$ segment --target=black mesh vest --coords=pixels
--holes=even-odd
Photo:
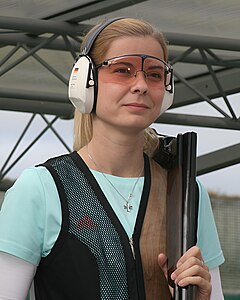
[[[141,202],[133,236],[135,255],[134,259],[129,239],[122,226],[108,202],[91,172],[77,153],[73,153],[48,160],[43,166],[49,170],[55,181],[61,202],[62,214],[62,227],[58,238],[50,254],[40,262],[34,281],[36,300],[95,300],[99,299],[106,300],[137,300],[145,299],[144,283],[139,246],[139,241],[142,223],[144,218],[151,181],[149,161],[145,155],[145,179]]]

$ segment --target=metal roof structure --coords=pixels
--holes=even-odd
[[[239,116],[240,98],[234,103],[229,102],[229,95],[240,93],[240,4],[239,0],[222,1],[218,0],[196,0],[192,1],[186,0],[128,0],[77,1],[55,0],[17,0],[9,2],[0,0],[0,110],[28,112],[31,118],[16,142],[11,152],[7,154],[0,166],[1,180],[5,177],[14,164],[7,166],[11,157],[36,115],[40,115],[46,125],[40,134],[35,137],[31,145],[18,157],[16,161],[20,159],[37,140],[48,130],[52,130],[69,151],[70,149],[52,125],[60,118],[68,119],[73,117],[73,108],[68,99],[67,94],[68,79],[73,62],[78,53],[82,37],[92,26],[104,18],[123,16],[142,18],[150,22],[163,31],[169,42],[169,61],[174,66],[175,80],[175,95],[173,109],[163,114],[156,122],[168,124],[174,124],[226,129],[231,130],[240,130],[240,120]],[[240,140],[237,143],[214,152],[198,157],[198,171],[199,175],[228,166],[240,163]],[[196,113],[188,114],[177,113],[174,109],[202,102],[206,103],[209,107],[209,115],[197,115]],[[50,122],[46,116],[50,115],[55,116]],[[217,113],[212,117],[212,109]]]

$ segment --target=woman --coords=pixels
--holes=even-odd
[[[7,193],[0,216],[0,267],[3,275],[0,281],[0,298],[13,299],[24,299],[33,279],[31,292],[39,299],[171,299],[171,291],[165,278],[167,262],[164,240],[160,234],[154,235],[154,230],[147,231],[145,224],[152,218],[161,216],[161,222],[164,222],[164,208],[166,197],[166,171],[150,159],[144,152],[151,156],[155,153],[159,141],[149,127],[171,101],[166,90],[171,89],[171,68],[167,63],[167,48],[163,36],[147,23],[136,19],[124,18],[100,25],[101,29],[96,36],[92,37],[98,29],[91,31],[83,44],[82,53],[75,66],[70,82],[70,98],[82,113],[76,111],[74,153],[51,159],[41,166],[26,170]],[[218,267],[224,260],[221,250],[208,198],[203,187],[199,184],[200,191],[198,245],[190,249],[179,259],[176,270],[172,273],[171,278],[177,284],[182,287],[192,284],[197,286],[197,300],[223,299]],[[149,205],[153,188],[149,180],[157,173],[160,180],[162,206],[158,208],[159,215],[154,214],[155,206],[150,211]],[[153,237],[150,244],[145,242],[149,236]],[[74,93],[74,89],[82,95],[78,98]],[[95,67],[88,69],[91,64],[93,60]],[[85,70],[82,78],[81,68]],[[207,222],[208,232],[204,230]],[[155,235],[158,242],[156,246]],[[212,241],[212,245],[206,244]]]

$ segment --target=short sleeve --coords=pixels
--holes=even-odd
[[[209,196],[206,190],[198,180],[199,194],[199,204],[198,225],[197,240],[197,244],[201,250],[205,264],[211,269],[215,268],[219,266],[224,262],[224,258],[221,247],[214,218]]]
[[[0,251],[15,255],[37,266],[42,256],[46,256],[49,252],[55,241],[60,229],[61,220],[58,218],[61,214],[60,210],[60,206],[58,199],[56,187],[50,173],[43,167],[36,167],[25,170],[12,187],[6,193],[0,213]]]

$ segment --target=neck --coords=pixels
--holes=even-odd
[[[89,167],[98,171],[110,174],[117,176],[126,177],[138,177],[141,170],[143,170],[144,161],[143,160],[143,131],[139,134],[132,135],[128,134],[128,135],[119,133],[119,131],[111,134],[109,131],[105,131],[102,135],[100,130],[96,132],[93,132],[93,137],[89,144],[81,149],[79,153]],[[89,158],[88,152],[94,161],[94,162]]]

